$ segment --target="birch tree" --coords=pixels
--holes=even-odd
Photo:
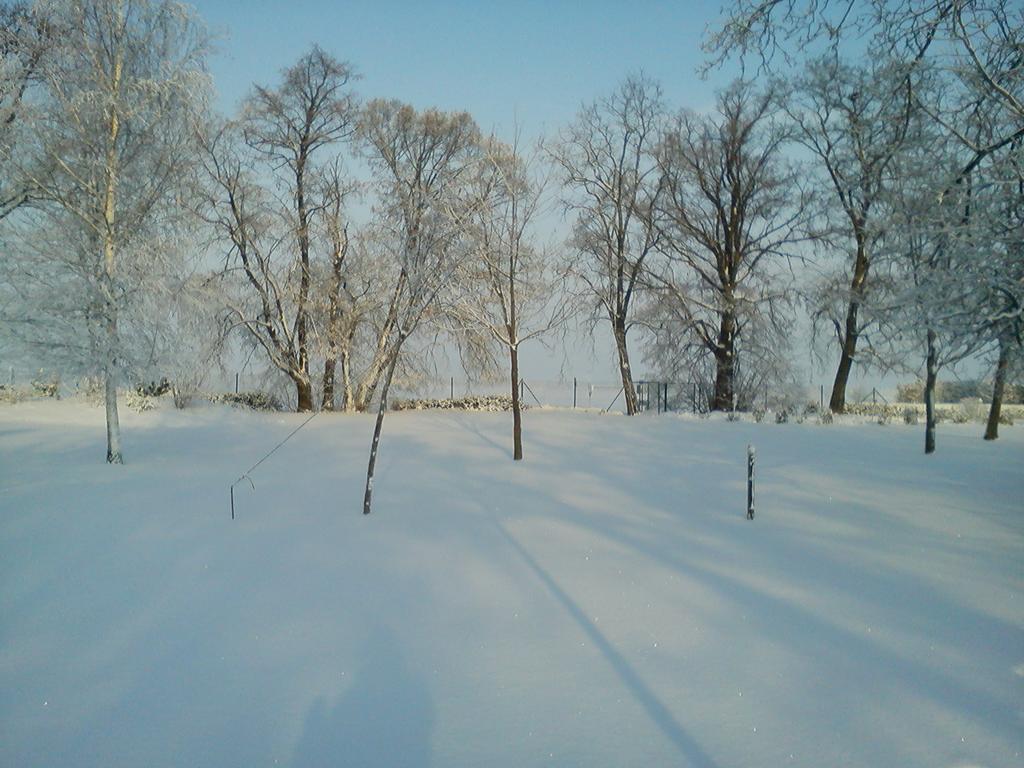
[[[575,121],[552,147],[551,156],[560,174],[564,190],[563,203],[565,211],[576,218],[570,245],[573,255],[566,268],[570,276],[583,286],[582,297],[591,312],[592,320],[606,319],[611,327],[628,415],[639,412],[627,340],[634,323],[634,309],[643,281],[647,261],[658,240],[651,214],[659,192],[657,167],[652,154],[664,115],[661,88],[643,75],[629,78],[611,95],[582,108]]]
[[[174,246],[177,222],[184,214],[194,157],[193,147],[194,124],[205,107],[207,36],[189,9],[170,0],[69,0],[48,5],[47,24],[62,31],[42,66],[39,103],[32,117],[34,157],[25,156],[18,169],[33,187],[33,214],[18,226],[36,228],[35,236],[54,247],[43,249],[30,244],[22,251],[17,287],[26,313],[19,318],[27,340],[44,350],[53,332],[38,316],[48,312],[66,327],[85,326],[62,342],[67,358],[101,375],[104,380],[108,463],[123,463],[117,404],[117,386],[132,365],[133,327],[122,320],[136,319],[142,296],[156,280],[175,271],[182,251]]]
[[[373,100],[363,109],[358,131],[376,178],[380,196],[376,212],[385,241],[390,245],[395,270],[387,312],[372,363],[372,388],[380,380],[379,401],[369,457],[362,513],[371,513],[375,468],[390,386],[403,347],[457,272],[468,213],[463,185],[476,160],[480,141],[479,130],[468,113],[445,113],[432,108],[419,112],[412,107],[393,100]]]

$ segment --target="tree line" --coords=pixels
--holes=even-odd
[[[454,345],[473,370],[506,371],[513,403],[513,456],[523,458],[518,351],[533,339],[552,341],[572,318],[611,334],[628,414],[638,412],[631,357],[640,353],[667,378],[707,382],[712,410],[748,408],[756,394],[793,378],[795,325],[808,322],[817,354],[838,361],[828,405],[841,414],[854,368],[925,371],[926,452],[934,451],[934,391],[939,371],[968,358],[990,360],[995,384],[985,438],[996,438],[1003,390],[1021,372],[1024,286],[1024,10],[998,0],[909,0],[881,5],[811,0],[735,0],[707,43],[709,69],[729,58],[748,63],[748,76],[723,89],[708,112],[671,108],[656,81],[637,73],[581,108],[572,123],[534,145],[483,134],[471,115],[356,95],[357,69],[316,45],[269,84],[254,84],[235,115],[217,115],[210,102],[210,38],[193,8],[170,0],[55,0],[43,4],[0,3],[0,234],[4,255],[0,278],[3,342],[69,374],[97,376],[104,383],[109,462],[122,462],[117,411],[117,386],[156,371],[187,396],[233,344],[257,355],[293,387],[296,410],[377,410],[364,507],[370,509],[373,471],[390,385],[423,369],[439,343]],[[566,242],[549,242],[543,219],[560,214],[572,230]]]

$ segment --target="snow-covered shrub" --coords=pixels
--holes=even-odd
[[[1000,425],[1010,426],[1014,426],[1014,420],[1012,414],[1005,410],[1000,412],[999,421]]]
[[[47,377],[42,369],[41,369],[31,383],[32,396],[38,397],[57,398],[59,390],[59,378],[55,373]]]
[[[213,396],[212,401],[216,403],[224,403],[238,407],[245,407],[260,411],[279,411],[283,409],[280,403],[273,395],[260,391],[251,391],[235,393],[225,393]]]
[[[909,425],[918,425],[918,414],[917,409],[910,407],[905,407],[903,410],[903,423]]]
[[[733,422],[740,421],[740,413],[734,410],[728,412],[726,417],[728,421]]]
[[[153,409],[155,406],[154,398],[136,389],[126,391],[125,402],[128,407],[140,413]]]
[[[104,400],[104,385],[103,381],[100,377],[92,376],[88,376],[81,379],[78,384],[77,389],[78,393],[91,405],[97,406],[103,404]]]
[[[197,389],[189,384],[184,384],[176,382],[171,388],[173,400],[175,408],[180,410],[188,408],[197,393]]]
[[[776,424],[784,424],[788,422],[789,416],[787,409],[783,408],[776,412],[775,416],[775,420]]]
[[[817,420],[819,424],[828,425],[834,423],[834,417],[830,408],[826,408],[819,415]]]
[[[453,399],[396,399],[391,402],[391,409],[396,411],[405,410],[453,409],[496,412],[512,410],[512,400],[510,396],[503,395],[481,396],[470,396]],[[527,408],[526,404],[522,404],[523,409]]]
[[[982,419],[984,414],[984,403],[980,398],[974,397],[965,397],[960,400],[960,410],[968,421],[978,421]]]
[[[968,424],[969,420],[959,406],[945,407],[940,407],[936,406],[934,410],[934,415],[936,423],[950,422],[956,424]]]
[[[764,419],[766,414],[766,410],[762,408],[756,408],[752,413],[755,423],[761,423]]]
[[[882,410],[878,415],[876,420],[877,424],[884,426],[889,424],[892,418],[891,413],[887,410]]]
[[[0,403],[5,404],[15,404],[24,400],[28,397],[28,393],[23,389],[11,386],[0,385]]]
[[[165,394],[171,390],[171,385],[167,378],[163,377],[159,382],[151,380],[149,384],[142,383],[135,388],[140,394],[151,397],[159,397]]]

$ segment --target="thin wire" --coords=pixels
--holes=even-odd
[[[604,412],[607,413],[623,393],[624,391],[624,385],[618,392],[613,400],[605,410],[604,408]]]
[[[318,412],[313,412],[304,422],[297,427],[275,446],[264,456],[241,475],[237,480],[232,483],[229,489],[231,504],[231,515],[233,520],[235,516],[234,501],[234,487],[243,480],[248,479],[254,491],[255,488],[254,483],[249,475],[266,460],[312,420],[318,415]]]

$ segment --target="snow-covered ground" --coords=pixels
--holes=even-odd
[[[540,410],[526,414],[526,462],[510,460],[508,415],[424,412],[389,415],[381,452],[373,516],[359,514],[370,418],[321,414],[253,474],[256,488],[237,486],[238,519],[230,520],[227,486],[304,418],[215,408],[123,414],[126,466],[104,466],[102,410],[75,403],[32,402],[0,408],[0,766],[510,766],[1021,766],[1024,757],[1024,427],[1005,428],[998,443],[982,442],[980,425],[940,425],[938,454],[922,455],[922,427],[735,423],[651,415],[635,418]],[[758,448],[757,518],[744,520],[746,443]]]

